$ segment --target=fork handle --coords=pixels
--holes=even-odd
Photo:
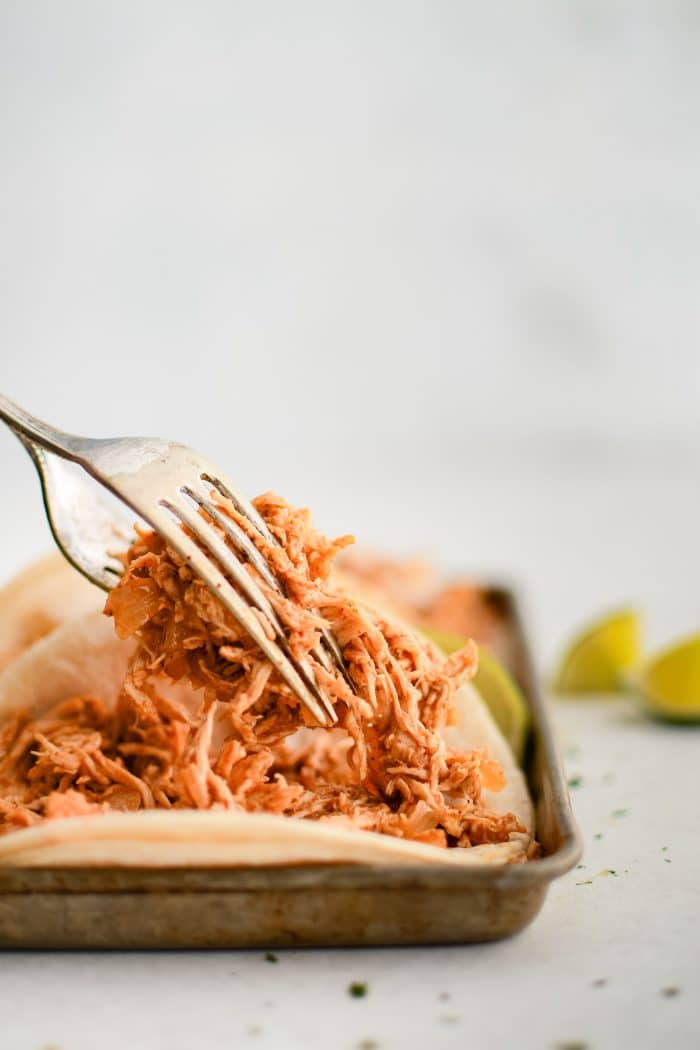
[[[42,447],[57,453],[65,458],[74,459],[76,454],[78,439],[71,435],[52,427],[48,424],[35,417],[0,393],[0,419],[4,420],[13,431],[17,432],[17,436],[28,438]]]

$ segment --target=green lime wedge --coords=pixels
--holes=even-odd
[[[645,704],[652,713],[666,719],[681,722],[700,722],[700,634],[696,634],[664,650],[659,654],[651,658],[643,668],[638,678],[638,685]]]
[[[610,613],[592,625],[569,645],[562,660],[553,685],[554,690],[559,693],[601,693],[618,692],[624,689],[628,675],[640,663],[641,633],[639,617],[635,610],[625,609]]]
[[[520,762],[523,756],[529,725],[529,711],[522,692],[509,672],[483,647],[479,647],[479,664],[473,683],[510,746],[516,758]],[[423,633],[447,654],[455,651],[463,647],[465,640],[443,631],[431,629],[423,629]]]

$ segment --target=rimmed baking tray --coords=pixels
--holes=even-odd
[[[581,857],[581,843],[546,707],[540,693],[516,600],[511,590],[484,588],[484,596],[501,620],[500,646],[529,703],[532,727],[525,766],[537,814],[537,837],[543,848],[542,858],[525,864],[461,868],[322,865],[236,869],[136,869],[132,868],[58,869],[0,869],[0,947],[45,948],[209,948],[460,943],[501,939],[519,931],[537,916],[551,881],[571,869]]]

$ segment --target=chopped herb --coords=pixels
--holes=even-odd
[[[664,858],[664,862],[668,864],[670,864],[673,862],[668,858]]]
[[[270,963],[276,963],[279,961],[278,957],[275,953],[271,951],[267,951],[265,954],[265,960]]]
[[[357,1050],[379,1050],[379,1044],[376,1040],[372,1039],[362,1039],[357,1045]]]
[[[603,833],[595,833],[593,837],[596,840],[601,840],[603,837]]]
[[[576,883],[577,886],[588,885],[592,884],[593,879],[588,879],[586,880],[580,881]]]
[[[661,989],[661,996],[668,998],[672,998],[677,997],[680,993],[680,988],[676,986],[669,986]]]
[[[579,864],[575,867],[577,867],[577,870],[583,870],[587,867],[586,866],[585,864]]]
[[[625,817],[630,813],[629,809],[625,808],[620,808],[622,809],[617,809],[612,812],[612,816],[617,819]]]
[[[661,852],[667,852],[669,848],[668,846],[665,846],[661,847]]]
[[[368,985],[364,982],[352,982],[348,987],[348,994],[354,998],[365,998],[368,992]]]
[[[619,873],[613,869],[603,869],[597,873],[594,877],[595,878],[612,876],[617,877]]]
[[[573,789],[581,786],[583,781],[581,775],[576,775],[568,778],[568,786]]]
[[[592,982],[592,986],[596,988],[600,988],[606,986],[608,982],[608,978],[598,978]]]

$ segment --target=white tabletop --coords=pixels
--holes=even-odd
[[[696,827],[688,827],[688,810],[679,800],[694,798],[697,734],[649,724],[627,701],[566,703],[556,711],[571,774],[582,779],[573,796],[585,843],[584,866],[553,885],[540,917],[518,937],[491,945],[417,949],[277,951],[277,963],[267,962],[262,951],[171,953],[3,953],[0,957],[0,1002],[4,1032],[2,1045],[13,1049],[120,1050],[126,1045],[166,1050],[228,1050],[232,1047],[380,1050],[456,1046],[545,1048],[694,1047],[700,1036],[697,996],[700,931]],[[347,989],[356,980],[367,984],[366,998],[352,998]]]
[[[553,885],[540,916],[517,938],[493,945],[418,949],[278,951],[278,963],[266,962],[263,951],[195,953],[0,953],[0,1015],[3,1020],[2,1046],[18,1050],[95,1050],[121,1050],[125,1045],[166,1050],[221,1050],[241,1046],[313,1050],[330,1047],[390,1050],[458,1046],[543,1048],[584,1044],[592,1050],[623,1047],[695,1047],[700,1039],[697,973],[700,960],[700,912],[696,762],[700,732],[648,722],[629,700],[557,702],[553,709],[570,776],[581,781],[571,792],[585,842],[584,866]],[[423,547],[432,530],[446,562],[464,561],[463,539],[436,514],[441,492],[455,491],[453,511],[477,539],[487,565],[498,560],[525,582],[535,639],[544,665],[580,617],[631,596],[647,610],[652,645],[692,626],[697,603],[686,559],[698,517],[698,495],[686,479],[532,477],[457,487],[445,473],[424,484],[420,507],[405,526],[404,547]],[[387,538],[402,483],[399,477],[369,511],[362,502],[354,508],[360,534]],[[337,487],[319,494],[325,515],[352,521],[351,498]],[[38,508],[12,540],[12,550],[31,553],[42,528]],[[680,511],[675,543],[663,543],[667,499]],[[586,505],[611,511],[606,530],[591,529]],[[351,998],[347,989],[352,981],[367,982],[367,997]],[[503,516],[509,527],[488,528]],[[635,543],[627,546],[617,540],[632,535]],[[548,535],[535,526],[549,524]]]

